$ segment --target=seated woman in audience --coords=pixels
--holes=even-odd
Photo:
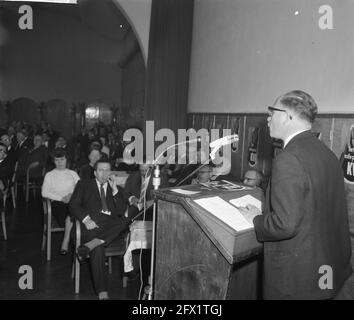
[[[76,172],[67,168],[67,155],[64,149],[60,148],[54,149],[53,156],[55,165],[55,169],[49,172],[45,175],[42,187],[42,196],[51,200],[52,200],[52,212],[60,227],[65,227],[64,237],[61,246],[60,254],[65,255],[67,254],[70,237],[70,232],[73,224],[69,215],[68,204],[77,182],[80,178]]]

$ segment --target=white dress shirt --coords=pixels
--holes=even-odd
[[[308,129],[304,129],[306,130],[301,130],[294,133],[287,137],[284,141],[284,146],[283,148],[287,147],[286,146],[291,140],[292,139],[296,136],[301,133],[310,130]]]

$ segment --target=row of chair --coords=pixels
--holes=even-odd
[[[11,189],[13,201],[14,208],[16,208],[16,202],[18,191],[18,186],[22,186],[24,188],[25,194],[25,199],[27,204],[29,201],[29,193],[32,188],[33,192],[33,197],[37,196],[36,195],[36,189],[41,189],[42,180],[43,180],[45,173],[45,168],[44,166],[41,173],[40,182],[40,183],[31,177],[31,171],[37,167],[33,163],[29,165],[26,171],[26,173],[25,180],[19,180],[17,177],[18,162],[16,162],[13,175],[11,182]]]

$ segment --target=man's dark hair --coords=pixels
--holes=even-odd
[[[299,117],[312,123],[313,123],[316,117],[318,110],[317,105],[313,98],[307,93],[303,91],[299,90],[294,90],[287,93],[280,97],[280,103],[291,110],[294,110],[299,116]]]
[[[66,157],[64,158],[68,159],[67,153],[66,153],[65,149],[61,148],[56,148],[52,153],[52,157],[53,159],[57,158],[61,158]]]
[[[65,139],[65,142],[69,142],[68,141],[63,135],[59,135],[56,139],[56,143],[61,137],[64,141]]]
[[[101,157],[94,165],[94,169],[96,172],[99,163],[107,163],[111,165],[110,160],[109,162],[108,158]]]
[[[102,143],[98,140],[93,140],[90,144],[90,151],[95,149],[96,150],[101,150],[102,148]]]

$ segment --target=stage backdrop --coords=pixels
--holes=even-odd
[[[195,0],[193,28],[192,52],[188,112],[222,112],[229,113],[246,112],[266,112],[266,104],[272,104],[277,96],[291,89],[303,89],[312,94],[318,103],[321,112],[330,113],[351,113],[354,109],[354,66],[353,62],[354,52],[354,1],[350,0],[266,0]],[[321,30],[319,20],[326,14],[318,12],[323,5],[329,5],[332,10],[333,29]]]

